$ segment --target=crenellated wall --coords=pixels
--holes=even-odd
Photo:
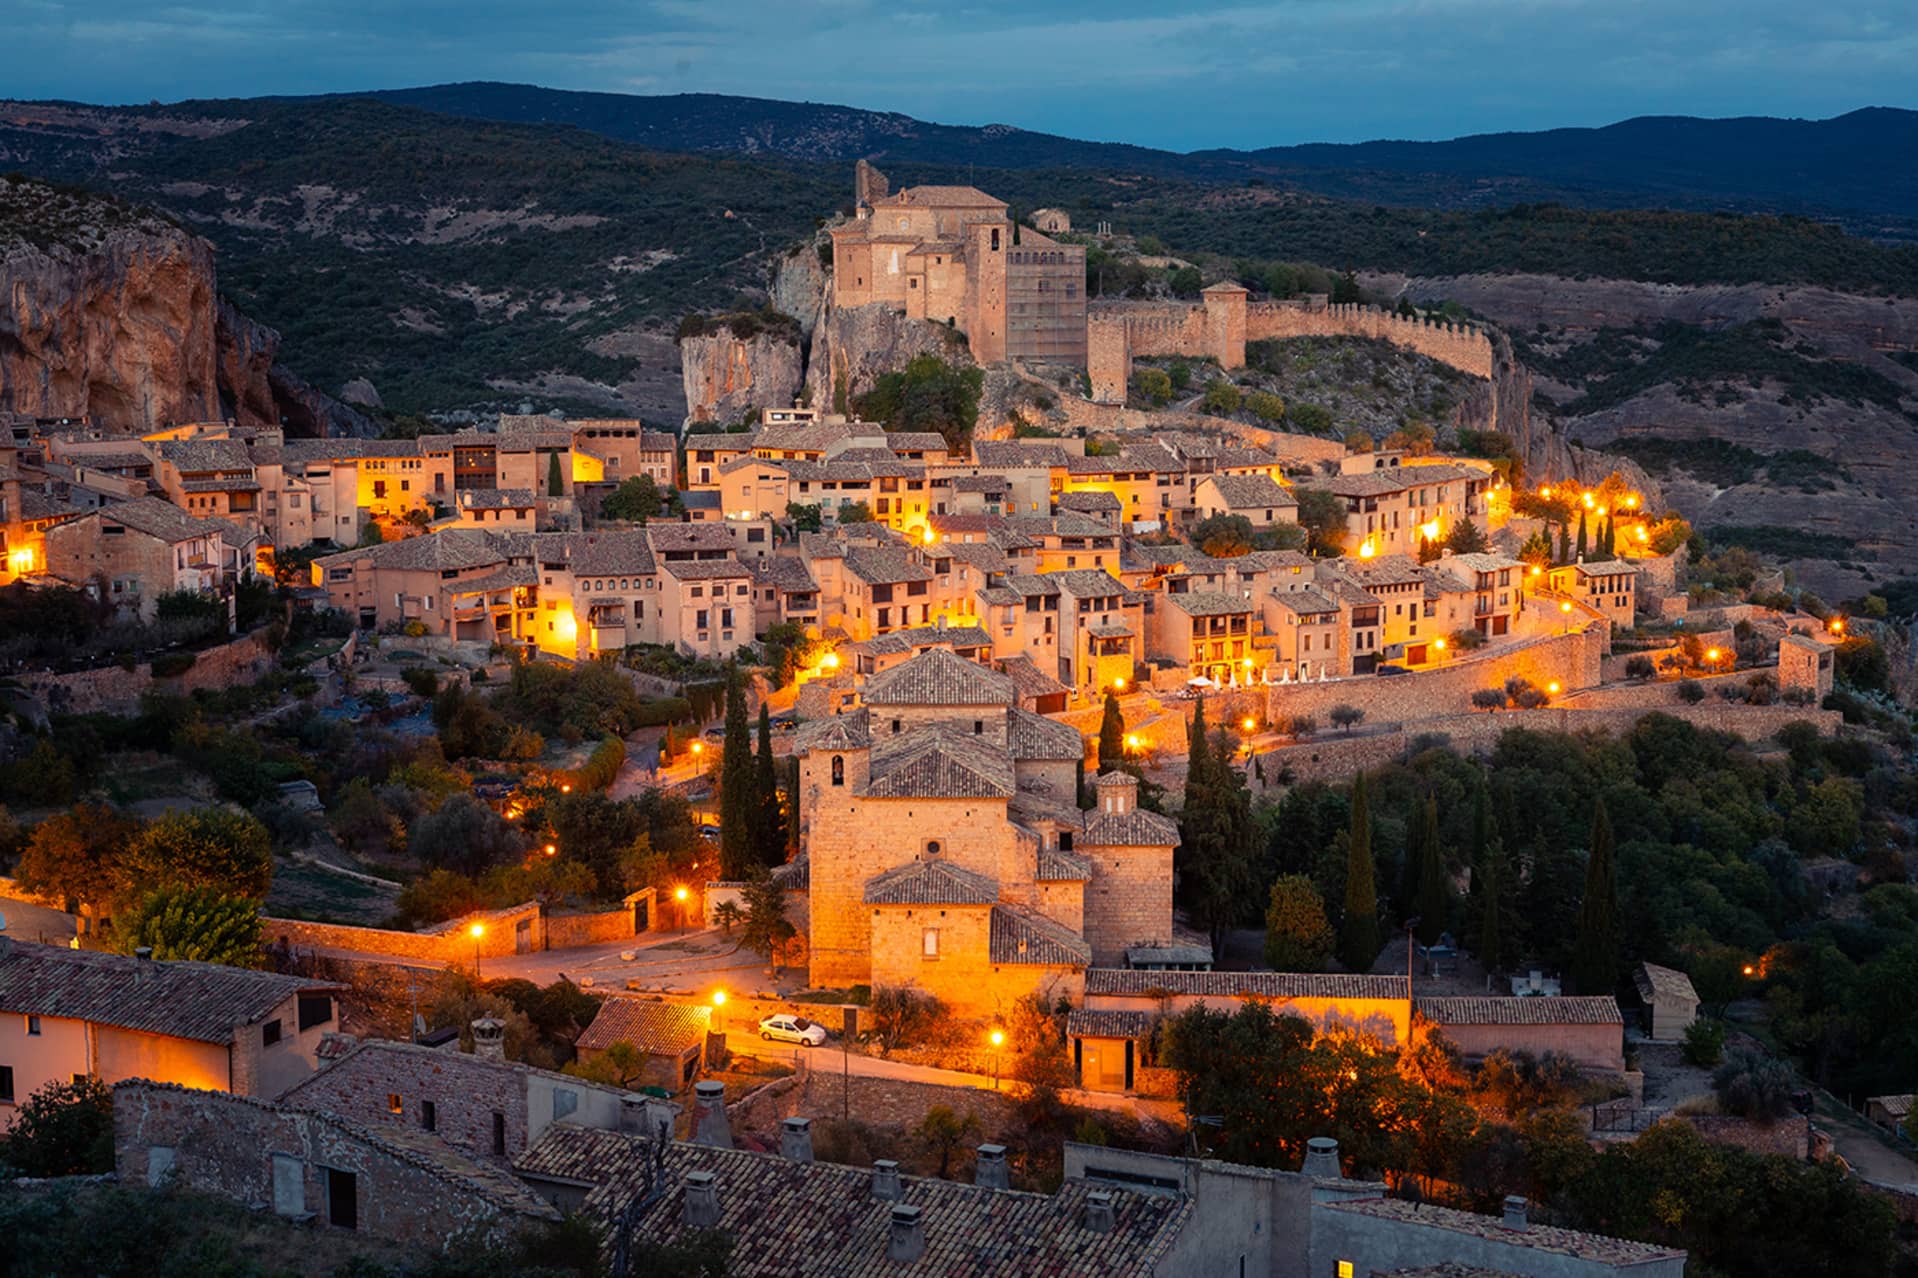
[[[1095,402],[1123,403],[1134,357],[1179,355],[1216,358],[1225,369],[1244,365],[1244,344],[1261,340],[1318,336],[1376,338],[1406,348],[1480,378],[1491,379],[1494,372],[1494,345],[1485,331],[1473,326],[1403,316],[1377,307],[1329,303],[1323,295],[1248,304],[1243,290],[1215,286],[1199,304],[1099,303],[1088,313],[1088,370]]]

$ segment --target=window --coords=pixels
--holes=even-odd
[[[939,928],[924,928],[922,935],[922,953],[924,958],[935,959],[939,958]]]
[[[974,735],[983,735],[983,720],[975,720],[973,727]]]
[[[357,1228],[357,1179],[354,1173],[328,1168],[326,1174],[329,1224],[348,1230]]]
[[[437,1115],[435,1101],[422,1101],[420,1109],[422,1127],[428,1131],[437,1131]]]
[[[0,1066],[0,1103],[13,1103],[15,1099],[13,1068],[9,1066]]]
[[[276,1018],[264,1023],[262,1027],[262,1046],[272,1046],[282,1041],[282,1022]]]
[[[322,994],[300,996],[298,1002],[298,1028],[302,1032],[315,1026],[329,1023],[333,1018],[333,1007],[331,995]]]
[[[388,1107],[390,1112],[396,1115],[403,1114],[403,1103],[401,1094],[395,1093],[388,1096]]]
[[[492,1148],[494,1155],[506,1155],[506,1118],[504,1113],[500,1111],[492,1111]]]
[[[901,732],[902,722],[899,718],[891,719],[891,731],[892,735],[897,735]]]
[[[928,840],[925,845],[925,854],[928,859],[935,859],[939,857],[941,853],[941,845],[939,841],[935,840]]]
[[[27,1034],[30,1036],[40,1036],[42,1032],[41,1018],[36,1015],[29,1015],[27,1018]]]

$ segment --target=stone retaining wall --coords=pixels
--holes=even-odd
[[[255,682],[271,668],[274,656],[265,645],[263,629],[222,645],[198,651],[194,665],[179,676],[155,679],[150,662],[128,670],[116,665],[62,674],[26,672],[18,676],[19,683],[43,702],[51,714],[136,713],[141,696],[151,689],[182,695],[203,688],[216,689]]]
[[[1020,1120],[1015,1102],[1004,1092],[839,1073],[830,1069],[808,1069],[796,1086],[764,1089],[745,1102],[728,1107],[728,1117],[735,1130],[771,1131],[786,1117],[803,1116],[819,1120],[838,1119],[847,1114],[855,1121],[898,1131],[912,1131],[933,1106],[946,1106],[963,1117],[969,1114],[978,1120],[984,1139],[1013,1130]]]
[[[1502,686],[1510,677],[1523,677],[1542,689],[1557,681],[1567,692],[1598,685],[1604,637],[1599,628],[1543,637],[1510,645],[1484,656],[1468,658],[1397,677],[1359,676],[1328,681],[1273,685],[1267,687],[1266,717],[1274,722],[1300,715],[1313,715],[1322,729],[1329,725],[1331,708],[1344,704],[1365,710],[1367,723],[1406,722],[1449,711],[1470,712],[1472,692]]]
[[[265,940],[270,946],[283,941],[295,949],[324,949],[352,951],[368,955],[401,957],[453,965],[470,964],[477,953],[480,958],[506,957],[519,952],[519,924],[527,922],[527,952],[547,949],[543,907],[535,901],[522,905],[464,916],[418,932],[331,924],[262,916]],[[470,927],[476,921],[484,929],[477,939],[470,934]]]

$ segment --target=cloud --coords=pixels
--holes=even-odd
[[[703,91],[845,103],[956,123],[1004,122],[1051,132],[1182,148],[1388,137],[1433,138],[1477,131],[1593,124],[1646,113],[1827,115],[1865,104],[1917,105],[1918,15],[1907,8],[1840,0],[1817,6],[1766,0],[1281,0],[1260,4],[1155,0],[973,1],[957,6],[909,0],[584,0],[558,5],[525,5],[522,0],[232,0],[152,7],[129,0],[15,0],[0,55],[0,82],[10,94],[112,101],[333,91],[470,79],[501,79],[606,91]]]

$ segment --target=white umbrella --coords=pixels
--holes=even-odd
[[[1216,686],[1213,681],[1204,676],[1200,676],[1189,679],[1188,686],[1195,687],[1208,688]]]

